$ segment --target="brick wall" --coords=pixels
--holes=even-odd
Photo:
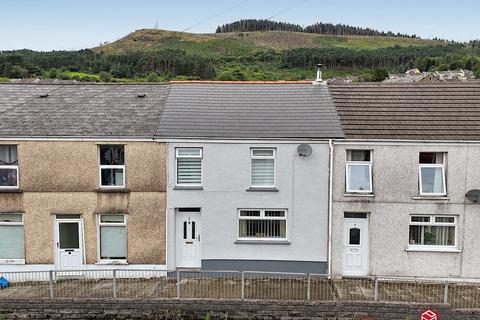
[[[335,319],[348,320],[419,319],[420,313],[428,307],[432,307],[440,313],[440,319],[480,319],[480,310],[452,310],[446,305],[429,306],[416,304],[364,303],[336,303],[332,302],[318,303],[266,301],[197,300],[182,300],[114,299],[36,299],[32,300],[0,299],[0,319],[4,320],[15,319],[106,319],[110,320],[137,319],[147,320],[168,319],[204,319],[208,314],[213,319],[280,319],[284,320],[293,319]]]

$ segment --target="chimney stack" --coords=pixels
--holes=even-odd
[[[323,83],[322,74],[322,72],[323,64],[317,64],[317,69],[316,80],[312,83],[316,85]]]

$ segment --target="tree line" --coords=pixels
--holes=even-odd
[[[38,52],[30,50],[0,51],[0,77],[13,78],[39,77],[60,78],[65,78],[65,71],[76,72],[83,72],[91,74],[102,74],[105,79],[112,78],[127,78],[146,77],[152,74],[162,75],[167,78],[184,75],[204,79],[215,77],[214,67],[207,58],[193,54],[187,54],[184,50],[172,49],[154,51],[136,51],[118,55],[110,54],[96,53],[91,50]]]
[[[418,36],[399,33],[395,33],[390,31],[385,32],[372,29],[352,26],[344,24],[340,24],[324,23],[320,22],[315,24],[304,27],[297,24],[293,24],[284,22],[279,22],[263,19],[259,20],[255,19],[244,19],[226,24],[217,27],[216,33],[254,32],[255,31],[280,31],[301,32],[328,35],[337,35],[376,36],[394,37],[415,38]]]
[[[476,42],[467,45],[459,43],[412,47],[402,47],[398,46],[374,50],[357,50],[345,48],[303,48],[280,51],[269,49],[261,49],[239,56],[202,56],[177,49],[170,49],[146,51],[133,51],[120,54],[110,54],[98,53],[91,50],[38,52],[29,50],[6,51],[0,52],[0,78],[29,78],[76,79],[84,81],[113,81],[129,79],[148,81],[166,81],[174,79],[263,80],[298,80],[312,77],[315,64],[322,63],[331,75],[359,74],[369,70],[382,69],[392,72],[403,72],[412,68],[418,68],[422,71],[435,71],[461,69],[473,70],[476,76],[480,78],[480,48]]]

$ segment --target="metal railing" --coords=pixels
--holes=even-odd
[[[46,271],[28,272],[0,272],[0,276],[9,280],[9,287],[0,290],[0,298],[30,299],[35,298],[135,298],[164,299],[239,299],[299,301],[327,301],[350,302],[366,301],[375,302],[395,302],[437,304],[450,304],[453,308],[472,309],[480,309],[480,282],[469,281],[439,280],[395,277],[347,277],[318,274],[241,271],[177,271],[116,269],[111,270]]]

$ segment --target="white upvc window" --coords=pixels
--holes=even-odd
[[[99,148],[100,166],[99,164],[100,182],[100,188],[125,188],[125,166],[124,145],[100,145]]]
[[[15,145],[0,145],[0,189],[15,189],[19,187],[19,174],[17,146]]]
[[[202,186],[202,167],[203,149],[195,147],[184,147],[175,149],[176,163],[176,186],[189,186],[193,187],[198,186]]]
[[[23,215],[15,213],[0,213],[0,263],[25,263],[24,236],[24,228]]]
[[[446,153],[440,152],[420,152],[419,157],[419,191],[420,195],[441,196],[446,196],[446,186],[445,167]]]
[[[456,234],[457,218],[456,216],[436,215],[410,215],[409,238],[409,249],[418,249],[425,250],[430,249],[434,250],[449,249],[456,249]]]
[[[346,173],[346,191],[349,193],[372,193],[372,150],[347,150]]]
[[[275,188],[276,162],[276,148],[251,148],[251,187],[256,188]]]
[[[283,209],[239,209],[239,231],[238,240],[287,240],[287,210]]]
[[[126,215],[122,214],[102,214],[98,216],[98,243],[99,261],[104,262],[126,262],[127,258],[127,247],[126,224]]]

